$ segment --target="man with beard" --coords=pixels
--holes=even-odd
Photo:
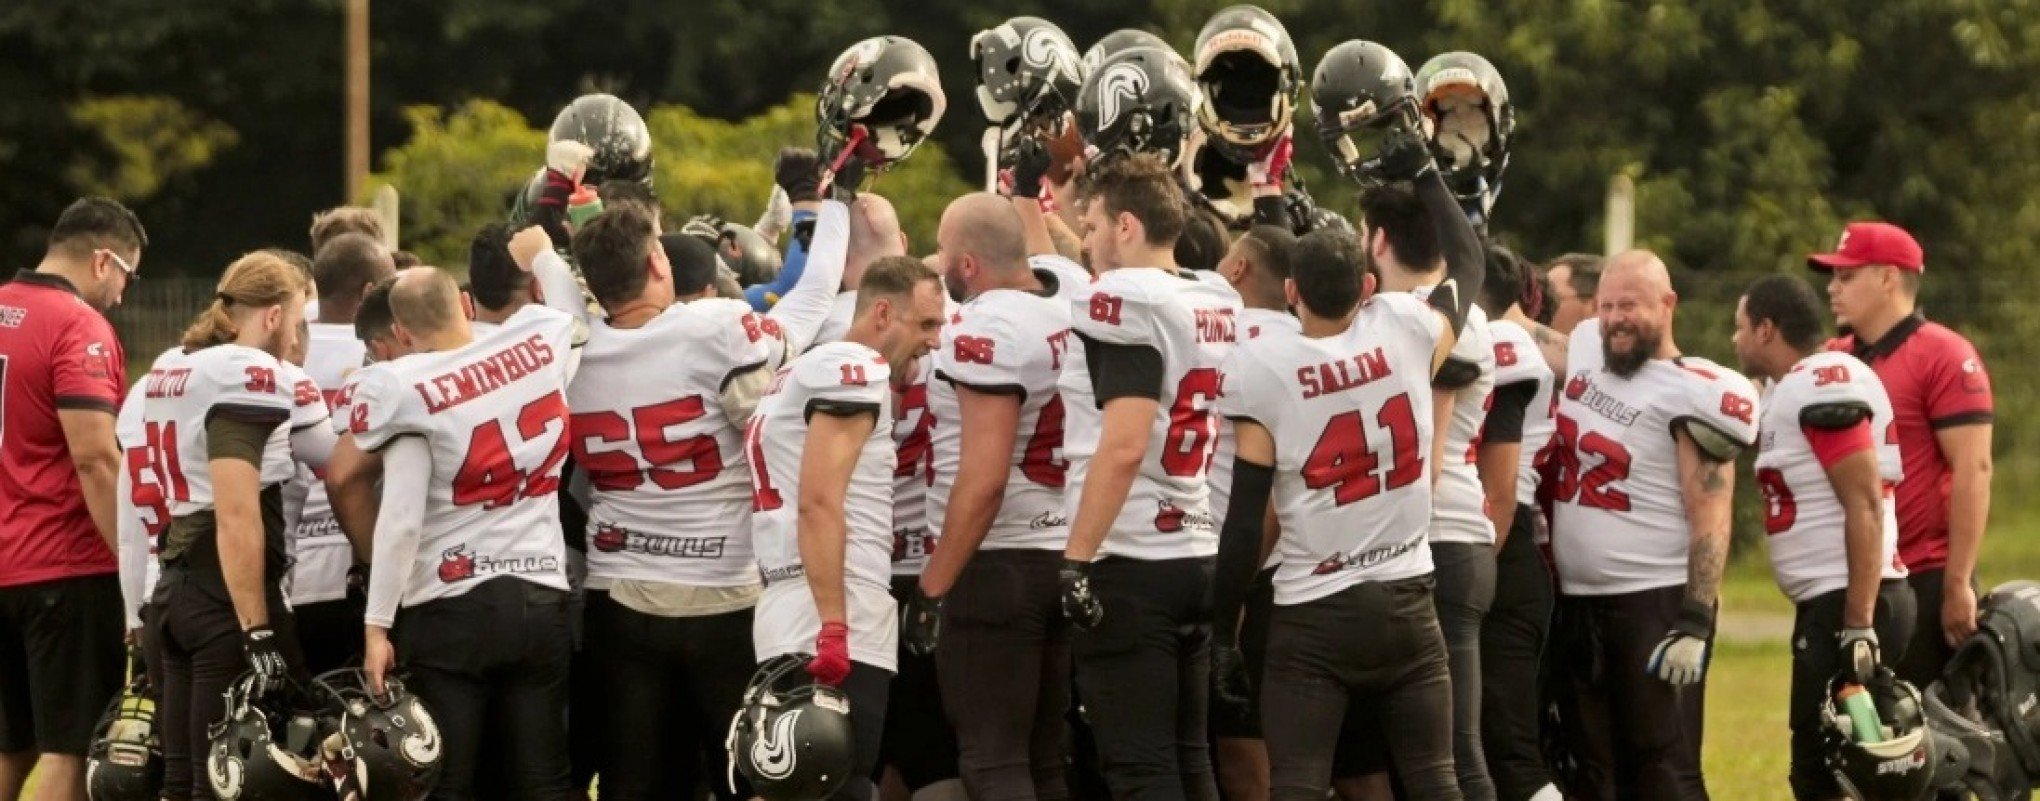
[[[1610,259],[1597,294],[1598,316],[1575,329],[1549,460],[1554,510],[1552,541],[1560,586],[1550,651],[1558,661],[1549,667],[1567,756],[1559,765],[1568,796],[1591,801],[1616,798],[1706,799],[1700,763],[1704,679],[1718,589],[1729,546],[1734,458],[1755,441],[1757,391],[1746,378],[1708,360],[1681,356],[1671,330],[1678,300],[1662,260],[1648,251],[1629,251]]]

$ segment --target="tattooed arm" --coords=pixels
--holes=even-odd
[[[1707,454],[1685,430],[1677,433],[1678,467],[1684,506],[1691,529],[1687,591],[1689,600],[1711,608],[1716,600],[1730,546],[1734,476],[1734,460],[1721,460]]]

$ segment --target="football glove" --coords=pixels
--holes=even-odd
[[[1646,671],[1668,683],[1678,686],[1698,683],[1704,676],[1707,659],[1708,639],[1713,631],[1714,611],[1712,606],[1688,599],[1675,619],[1673,627],[1652,653]]]
[[[1089,581],[1090,562],[1066,559],[1059,573],[1063,613],[1077,628],[1088,631],[1096,627],[1102,619],[1104,609],[1092,591]]]

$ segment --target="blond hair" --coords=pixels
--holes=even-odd
[[[187,352],[237,340],[241,324],[236,320],[231,307],[254,309],[283,304],[294,295],[303,296],[309,289],[310,281],[291,261],[269,252],[258,251],[244,255],[231,264],[222,276],[211,303],[184,332],[182,343]]]
[[[315,214],[310,225],[309,234],[312,255],[316,257],[319,251],[334,238],[346,233],[361,233],[369,236],[380,242],[386,240],[381,215],[370,207],[342,206]]]

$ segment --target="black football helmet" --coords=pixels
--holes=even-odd
[[[696,237],[715,249],[723,264],[730,269],[738,284],[745,287],[770,282],[777,278],[783,265],[783,256],[775,245],[750,226],[726,221],[713,215],[697,215],[682,226],[681,233]]]
[[[225,692],[225,717],[210,728],[210,748],[206,762],[207,775],[216,797],[223,801],[332,801],[336,797],[327,780],[317,752],[323,736],[317,714],[289,709],[275,699],[286,692],[263,697],[255,695],[256,677],[252,672],[239,677]]]
[[[790,654],[764,662],[754,674],[744,694],[743,703],[731,723],[726,742],[733,770],[748,778],[754,793],[767,801],[804,801],[830,797],[849,780],[854,762],[855,736],[850,717],[850,700],[837,688],[814,683],[805,672],[808,655]]]
[[[384,694],[376,695],[362,670],[350,668],[330,671],[314,679],[313,691],[337,718],[336,733],[339,740],[338,767],[333,770],[335,783],[353,790],[360,801],[413,801],[424,798],[437,782],[443,745],[436,722],[422,701],[408,693],[402,682],[394,677],[385,677]]]
[[[90,801],[157,801],[163,787],[164,763],[159,734],[155,728],[155,701],[144,676],[137,673],[130,677],[129,683],[112,701],[98,722],[87,754],[87,790]]]
[[[1151,47],[1171,52],[1175,51],[1162,37],[1143,29],[1127,28],[1113,31],[1100,39],[1084,52],[1081,62],[1083,74],[1087,77],[1095,73],[1105,60],[1123,51],[1137,47]]]
[[[1068,36],[1052,22],[1032,16],[1018,16],[972,37],[970,51],[978,73],[977,99],[988,124],[1000,127],[1031,124],[1052,125],[1074,106],[1084,75],[1080,57]]]
[[[653,165],[652,140],[645,122],[637,110],[613,95],[597,93],[578,97],[557,115],[549,130],[548,145],[565,140],[577,141],[590,147],[595,152],[582,179],[583,184],[598,185],[611,179],[651,183]]]
[[[1379,156],[1381,136],[1393,125],[1402,125],[1413,131],[1421,129],[1412,74],[1403,59],[1385,46],[1364,40],[1348,40],[1330,49],[1316,66],[1312,81],[1312,118],[1341,173],[1366,183],[1374,160]]]
[[[1194,50],[1194,74],[1203,97],[1198,116],[1209,145],[1242,165],[1256,160],[1263,148],[1288,130],[1302,83],[1301,69],[1293,42],[1280,21],[1270,13],[1254,5],[1235,5],[1219,11],[1203,27]]]
[[[1961,731],[1929,725],[1928,703],[1911,684],[1896,679],[1888,669],[1880,667],[1877,676],[1864,685],[1888,734],[1873,742],[1858,742],[1850,718],[1835,699],[1841,677],[1831,680],[1821,710],[1827,764],[1847,797],[1864,801],[1928,801],[1937,797],[1941,791],[1961,788],[1967,783],[1972,767],[1971,744],[1989,752],[1988,735],[1964,737]],[[1991,753],[1976,754],[1988,761]]]
[[[1156,152],[1173,168],[1180,167],[1191,149],[1199,96],[1181,57],[1171,51],[1148,47],[1134,47],[1107,58],[1097,70],[1088,74],[1077,104],[1076,118],[1080,135],[1095,154],[1093,161],[1124,153]]]
[[[900,36],[877,36],[859,42],[840,54],[831,66],[817,98],[818,148],[824,163],[833,163],[844,148],[855,141],[860,157],[872,168],[882,169],[905,158],[933,132],[947,108],[936,62],[918,43]],[[853,127],[862,127],[865,139],[853,136]]]
[[[1499,194],[1502,177],[1508,165],[1510,141],[1515,128],[1515,114],[1502,76],[1485,57],[1469,52],[1457,51],[1434,56],[1417,71],[1415,82],[1426,132],[1448,184],[1464,204],[1477,204],[1484,214]]]

